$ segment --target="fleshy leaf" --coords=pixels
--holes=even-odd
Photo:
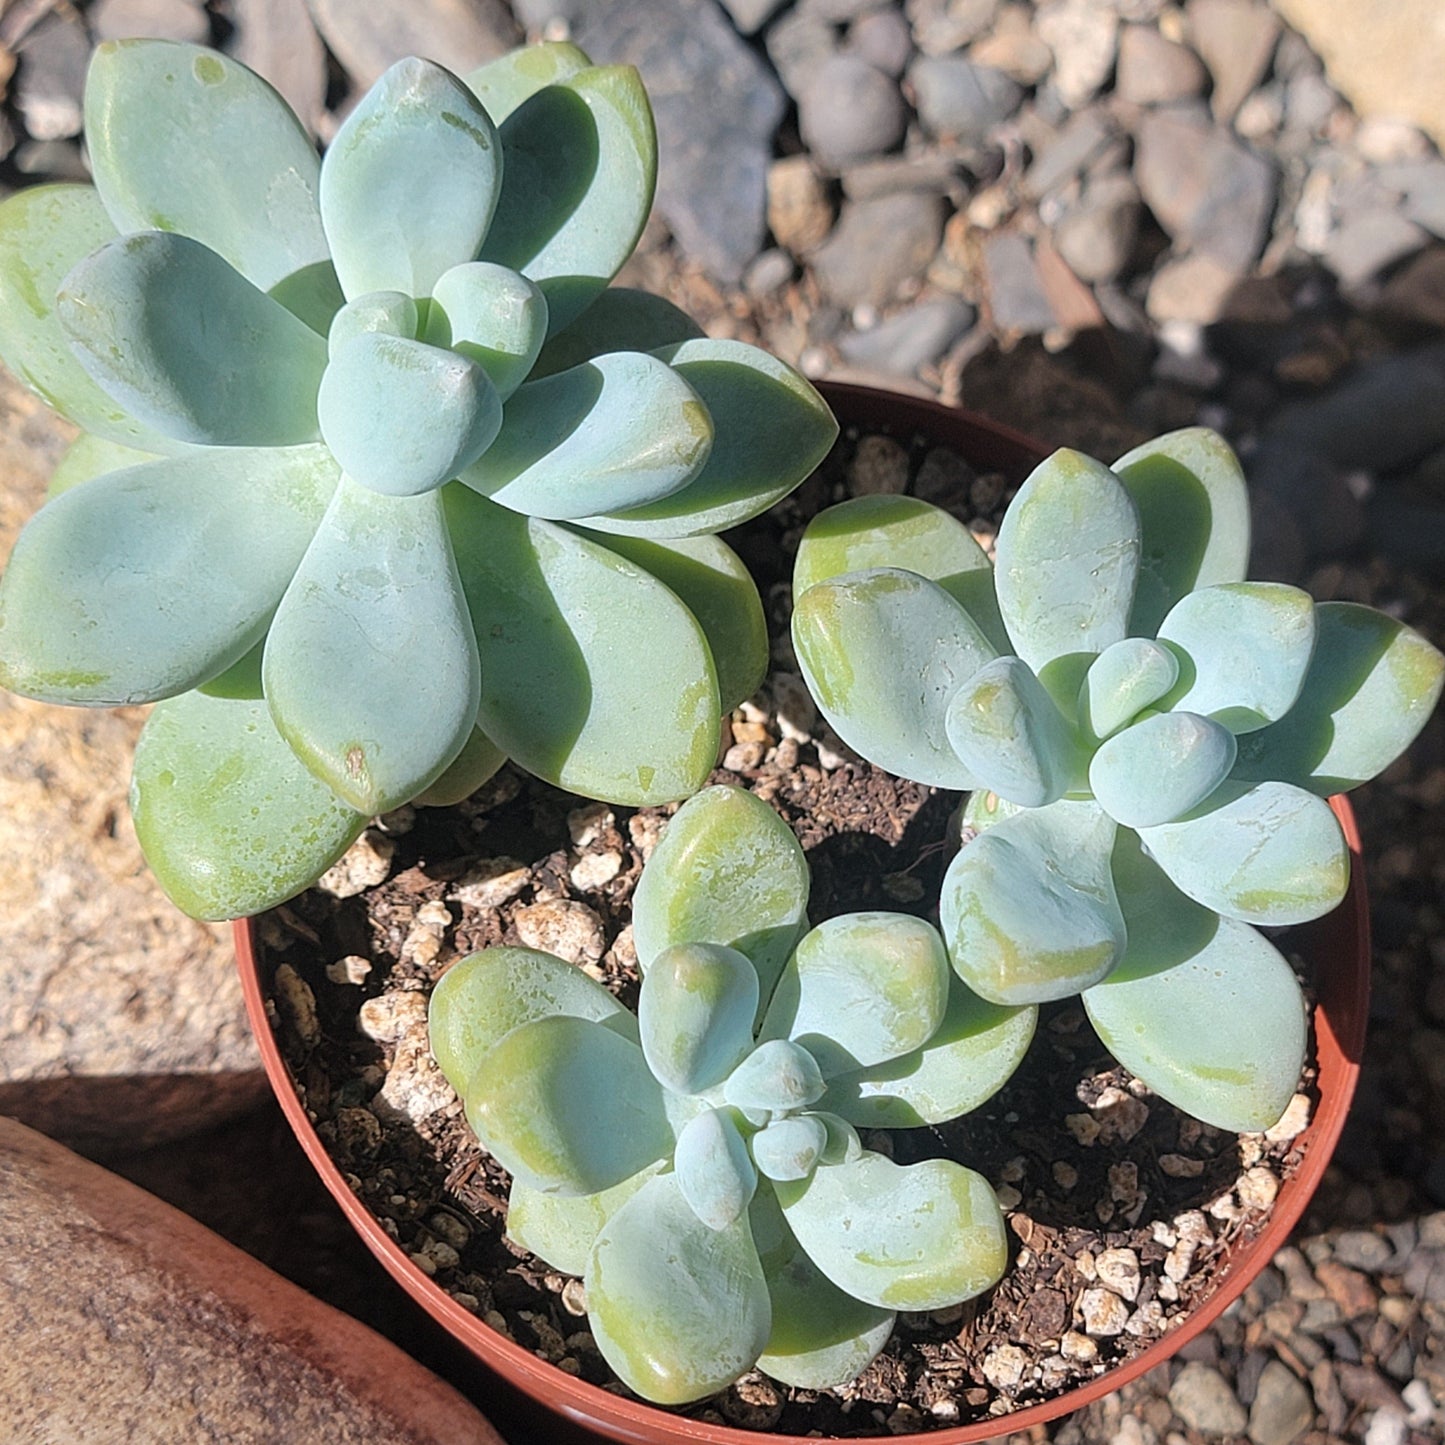
[[[978,785],[1024,807],[1045,807],[1070,791],[1080,770],[1080,750],[1070,724],[1027,664],[1014,657],[1000,657],[984,665],[954,692],[945,711],[946,736],[966,769],[978,780]]]
[[[350,805],[373,814],[399,806],[430,785],[457,756],[478,719],[479,673],[476,645],[453,559],[438,493],[412,498],[382,497],[344,478],[325,517],[277,611],[268,636],[263,667],[264,688],[279,729],[304,761]]]
[[[759,1190],[749,1211],[752,1231],[766,1277],[771,1301],[772,1327],[766,1349],[758,1361],[759,1368],[783,1383],[806,1389],[823,1389],[853,1381],[882,1349],[892,1334],[896,1314],[862,1302],[843,1292],[818,1270],[797,1242],[770,1190]]]
[[[759,1002],[758,976],[750,960],[738,950],[707,942],[670,944],[653,958],[643,978],[638,1005],[641,1045],[653,1073],[665,1087],[679,1094],[699,1094],[722,1082],[753,1046],[752,1029]]]
[[[495,947],[467,955],[447,969],[432,992],[428,1018],[431,1048],[446,1077],[462,1095],[489,1051],[516,1027],[550,1016],[568,1016],[600,1022],[626,1038],[637,1039],[635,1017],[606,989],[579,968],[542,951],[511,945]]]
[[[791,1038],[809,1051],[826,1078],[892,1060],[924,1046],[944,1019],[951,974],[948,957],[937,931],[922,919],[891,912],[857,912],[828,919],[804,936],[785,968],[766,1015],[762,1038]]]
[[[794,644],[811,695],[843,741],[881,768],[917,782],[952,789],[972,789],[976,779],[958,757],[946,733],[947,703],[956,689],[996,655],[992,646],[957,600],[937,584],[903,569],[882,568],[834,578],[815,586],[796,599],[791,628]]]
[[[364,294],[345,304],[334,315],[327,331],[328,357],[333,360],[351,342],[360,336],[377,334],[414,340],[418,334],[419,308],[413,298],[400,291],[388,290]]]
[[[793,576],[794,596],[800,596],[814,584],[850,572],[890,566],[907,569],[938,583],[964,607],[999,654],[1011,651],[998,609],[991,562],[969,530],[951,514],[914,497],[884,494],[855,497],[825,509],[808,524],[799,545]]]
[[[311,441],[318,436],[315,395],[326,361],[326,342],[284,307],[254,287],[207,247],[182,235],[148,232],[108,242],[68,272],[57,298],[57,313],[82,365],[105,391],[141,421],[177,441],[217,446],[280,446]]]
[[[493,776],[506,761],[506,756],[480,728],[473,728],[461,751],[438,778],[411,801],[419,806],[449,807],[467,798]]]
[[[1207,428],[1187,428],[1156,438],[1125,454],[1112,468],[1132,497],[1139,514],[1142,539],[1139,576],[1129,630],[1132,634],[1152,637],[1168,611],[1191,590],[1245,579],[1250,546],[1250,514],[1246,483],[1236,456],[1220,436]]]
[[[1298,700],[1284,719],[1241,740],[1236,776],[1248,779],[1284,778],[1322,796],[1348,790],[1372,778],[1403,753],[1423,727],[1440,697],[1445,657],[1414,630],[1376,610],[1353,603],[1329,602],[1316,607],[1317,639],[1313,657]]]
[[[519,47],[471,71],[465,78],[466,83],[481,102],[495,123],[499,125],[524,101],[544,87],[566,79],[589,67],[591,62],[583,51],[570,43],[552,41]]]
[[[598,530],[650,537],[696,536],[718,532],[754,517],[793,490],[826,455],[837,433],[837,423],[820,395],[802,375],[760,349],[732,340],[703,338],[660,348],[655,354],[696,391],[712,421],[712,448],[700,473],[682,489],[662,499],[588,519]]]
[[[665,1166],[659,1161],[619,1184],[591,1195],[565,1196],[539,1190],[513,1179],[508,1196],[507,1237],[559,1271],[579,1276],[585,1271],[595,1239],[612,1215]]]
[[[372,333],[355,338],[335,353],[322,379],[316,403],[321,431],[334,456],[352,479],[370,490],[386,496],[409,497],[435,489],[475,461],[494,440],[502,424],[502,403],[485,369],[463,355],[403,337]]]
[[[9,196],[0,206],[0,358],[36,395],[87,431],[112,441],[156,451],[177,452],[178,444],[134,418],[92,380],[71,349],[57,311],[56,297],[62,281],[75,265],[117,235],[93,187],[67,184],[38,186]]]
[[[156,453],[142,451],[89,433],[82,433],[68,448],[51,473],[46,495],[48,499],[98,477],[159,459]]]
[[[149,701],[187,691],[232,665],[258,641],[309,544],[337,482],[338,471],[323,446],[284,449],[234,449],[154,461],[100,477],[47,503],[23,530],[0,582],[0,683],[20,693],[50,701],[104,706]]]
[[[545,299],[533,283],[509,269],[484,262],[470,262],[450,268],[435,284],[422,339],[434,346],[451,348],[484,369],[504,402],[530,374],[546,333],[547,311]]]
[[[1079,697],[1078,716],[1081,727],[1095,739],[1107,739],[1143,710],[1157,702],[1173,688],[1179,674],[1179,660],[1171,650],[1157,642],[1143,637],[1128,637],[1113,644],[1098,655],[1088,669]]]
[[[320,336],[329,336],[336,314],[347,304],[330,259],[308,266],[268,288],[267,295],[278,302]]]
[[[945,875],[940,903],[942,932],[954,967],[966,984],[986,1000],[1007,1005],[1039,1003],[1071,995],[1104,978],[1124,953],[1125,932],[1108,866],[1116,827],[1095,803],[1064,800],[1043,809],[1020,813],[990,827],[959,851]]]
[[[831,1078],[820,1107],[840,1115],[856,1126],[868,1128],[905,1128],[945,1122],[973,1110],[1002,1089],[1022,1060],[1036,1029],[1036,1007],[1009,1008],[984,1001],[955,976],[951,979],[947,1009],[941,1024],[922,1048],[887,1063]]]
[[[283,902],[311,884],[344,853],[366,825],[366,815],[351,810],[305,768],[275,730],[264,701],[219,699],[193,691],[159,703],[150,714],[136,747],[129,800],[137,835],[148,864],[170,899],[192,917],[216,920],[255,915]]]
[[[774,1039],[760,1044],[732,1073],[723,1086],[723,1097],[741,1110],[783,1113],[806,1107],[821,1098],[825,1090],[825,1084],[817,1063],[807,1049],[786,1039]]]
[[[1255,785],[1233,780],[1220,787],[1202,807],[1179,821],[1139,830],[1143,844],[1183,893],[1226,917],[1269,926],[1306,922],[1330,912],[1344,897],[1350,874],[1350,854],[1334,814],[1320,797],[1282,781]]]
[[[777,1181],[793,1181],[805,1178],[813,1171],[827,1148],[828,1133],[824,1122],[812,1114],[798,1114],[775,1119],[754,1135],[751,1141],[752,1154],[758,1169],[765,1177]]]
[[[272,87],[244,66],[218,52],[191,45],[152,40],[130,40],[100,44],[92,60],[85,87],[85,136],[97,189],[118,231],[174,231],[204,244],[262,290],[328,257],[317,201],[319,160],[304,127]]]
[[[1314,601],[1302,590],[1279,583],[1243,582],[1217,585],[1188,595],[1173,607],[1158,629],[1159,641],[1169,644],[1181,662],[1181,678],[1161,706],[1208,716],[1237,735],[1252,732],[1282,718],[1297,700],[1313,653],[1316,631]]]
[[[548,303],[549,334],[559,333],[603,290],[635,248],[651,208],[656,176],[656,139],[650,107],[638,73],[630,67],[590,67],[537,90],[504,119],[500,131],[506,166],[497,211],[480,258],[520,271],[539,285]]]
[[[412,57],[396,62],[359,101],[327,149],[320,171],[319,201],[327,238],[344,294],[351,299],[373,291],[396,290],[416,298],[429,296],[438,279],[450,268],[475,259],[492,220],[502,184],[502,150],[497,131],[481,104],[463,82],[433,62]]]
[[[810,877],[806,860],[793,832],[771,806],[744,790],[715,785],[695,795],[676,813],[648,861],[633,897],[634,940],[640,968],[645,972],[665,947],[676,943],[706,941],[729,945],[749,957],[757,971],[763,1008],[767,1004],[782,968],[805,928]]]
[[[697,1218],[712,1230],[726,1229],[743,1214],[757,1187],[757,1173],[744,1140],[730,1111],[710,1109],[693,1117],[678,1134],[674,1163],[679,1188]]]
[[[717,537],[705,536],[661,540],[591,533],[591,540],[649,572],[666,586],[690,609],[706,636],[717,674],[721,709],[724,714],[753,696],[766,675],[769,657],[767,624],[757,586],[739,557]]]
[[[448,521],[481,654],[484,684],[478,722],[497,745],[527,770],[568,791],[627,805],[651,806],[689,795],[702,786],[717,756],[721,715],[713,666],[704,633],[686,606],[650,574],[567,529],[516,514],[458,486],[443,489]]]
[[[1234,736],[1217,722],[1190,712],[1167,712],[1139,720],[1104,742],[1090,763],[1089,784],[1099,804],[1116,821],[1132,829],[1171,822],[1203,803],[1227,777],[1236,757]]]
[[[820,1166],[808,1181],[774,1186],[785,1216],[798,1241],[822,1273],[850,1295],[884,1309],[917,1311],[937,1309],[972,1298],[997,1283],[1007,1265],[1007,1245],[1001,1212],[991,1187],[980,1175],[949,1160],[931,1160],[903,1167],[880,1155],[866,1151],[851,1163]]]
[[[535,1189],[567,1195],[592,1194],[612,1188],[673,1151],[674,1137],[664,1108],[661,1088],[649,1072],[639,1046],[614,1029],[591,1019],[553,1014],[516,1026],[489,1050],[469,1082],[464,1095],[468,1119],[481,1142],[504,1167]]]
[[[651,1178],[612,1216],[597,1237],[586,1272],[589,1324],[600,1351],[619,1377],[638,1394],[658,1404],[678,1405],[713,1394],[754,1365],[771,1332],[769,1295],[746,1216],[721,1230],[710,1229],[698,1219],[681,1194],[675,1174]]]
[[[1016,652],[1037,674],[1057,659],[1098,653],[1126,636],[1140,558],[1140,522],[1133,502],[1120,481],[1106,466],[1071,449],[1060,449],[1034,469],[1010,505],[999,530],[995,555],[995,579],[1000,611]]]
[[[535,380],[576,366],[614,351],[649,351],[704,336],[703,330],[688,314],[664,298],[647,291],[625,287],[609,287],[601,292],[571,324],[545,343],[531,374]]]
[[[665,364],[643,353],[615,353],[549,378],[522,386],[508,401],[503,426],[490,448],[461,476],[468,486],[513,510],[553,520],[577,519],[618,506],[629,507],[682,489],[702,469],[712,444],[713,430],[707,411],[691,387]]]

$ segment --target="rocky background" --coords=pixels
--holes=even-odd
[[[1198,422],[1222,429],[1243,455],[1255,497],[1256,574],[1380,606],[1445,640],[1445,8],[1436,0],[1039,0],[93,0],[0,0],[0,189],[85,175],[80,100],[88,52],[98,40],[142,33],[219,44],[268,76],[324,142],[362,89],[399,54],[424,53],[463,71],[528,36],[573,37],[599,61],[638,64],[657,110],[663,155],[656,214],[626,279],[669,294],[718,334],[758,341],[813,376],[862,378],[959,401],[1043,439],[1113,457],[1147,434]],[[222,932],[179,921],[146,878],[127,828],[123,777],[135,718],[63,714],[0,697],[0,831],[12,858],[0,887],[0,1107],[144,1184],[310,1289],[380,1328],[475,1397],[517,1445],[543,1437],[418,1322],[312,1185],[259,1081]],[[1414,1445],[1445,1439],[1445,727],[1437,717],[1408,757],[1356,798],[1369,857],[1376,949],[1370,1044],[1360,1098],[1326,1186],[1294,1242],[1220,1324],[1143,1382],[1021,1441]],[[0,553],[35,503],[66,432],[12,383],[0,378]],[[0,1266],[0,1323],[11,1360],[44,1360],[45,1312],[25,1309],[23,1159],[66,1173],[51,1155],[0,1138],[0,1221],[20,1269]],[[75,1253],[63,1287],[75,1294],[138,1263]],[[0,1436],[41,1440],[40,1427],[0,1407]],[[95,1439],[140,1438],[97,1423]],[[53,1240],[34,1258],[58,1268]]]

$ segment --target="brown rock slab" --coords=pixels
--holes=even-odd
[[[89,1152],[138,1147],[198,1131],[251,1105],[266,1089],[245,1018],[227,929],[196,923],[179,913],[155,884],[136,845],[126,802],[130,756],[144,711],[54,708],[0,692],[0,840],[7,862],[0,874],[0,1109]],[[19,528],[42,501],[45,479],[72,431],[7,375],[0,371],[0,558],[7,557]]]
[[[0,1437],[12,1440],[83,1440],[93,1445],[145,1440],[225,1440],[230,1445],[272,1445],[279,1440],[346,1440],[361,1445],[503,1445],[487,1421],[453,1389],[365,1326],[312,1298],[185,1215],[13,1121],[0,1119],[0,1338]]]

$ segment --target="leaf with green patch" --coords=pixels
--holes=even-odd
[[[1132,828],[1152,826],[1177,820],[1206,800],[1228,775],[1236,757],[1235,736],[1217,722],[1190,712],[1168,712],[1141,719],[1101,744],[1089,766],[1089,784],[1099,805],[1117,822]]]
[[[365,827],[366,815],[349,809],[303,766],[275,729],[263,700],[216,699],[193,691],[157,704],[147,720],[134,752],[130,805],[140,846],[161,887],[178,907],[195,918],[219,920],[260,914],[301,892],[337,861]]]
[[[1094,739],[1106,739],[1172,690],[1179,675],[1179,659],[1173,651],[1155,641],[1141,637],[1127,637],[1103,650],[1090,665],[1079,693],[1077,713],[1081,730]]]
[[[814,1103],[823,1096],[826,1086],[816,1061],[807,1049],[787,1039],[772,1039],[759,1044],[736,1068],[723,1084],[723,1097],[727,1102],[744,1111],[778,1114],[789,1113]]]
[[[570,324],[545,343],[530,375],[536,380],[616,351],[652,351],[705,336],[701,327],[684,311],[661,296],[635,288],[612,286],[600,292]]]
[[[19,693],[49,701],[104,706],[150,701],[188,691],[232,665],[259,640],[309,545],[340,475],[323,446],[294,448],[230,449],[157,460],[100,477],[47,503],[22,531],[0,585],[0,682]]]
[[[156,453],[144,451],[88,433],[82,433],[67,449],[51,473],[47,488],[47,500],[84,483],[104,475],[160,459]]]
[[[479,668],[475,638],[452,556],[439,494],[385,498],[344,478],[277,611],[267,639],[263,670],[265,692],[279,729],[307,765],[353,807],[374,814],[402,805],[435,781],[460,752],[478,719]]]
[[[484,369],[504,402],[528,378],[546,333],[547,311],[545,299],[534,283],[504,267],[484,262],[467,262],[446,272],[435,284],[421,339],[434,346],[452,349]]]
[[[776,1181],[796,1181],[809,1176],[822,1158],[828,1146],[828,1131],[824,1122],[816,1114],[793,1114],[773,1119],[755,1134],[750,1141],[752,1156],[760,1173],[767,1178]]]
[[[559,1271],[578,1276],[584,1273],[595,1239],[612,1215],[648,1181],[665,1167],[661,1160],[612,1188],[588,1195],[564,1196],[539,1190],[513,1179],[509,1191],[506,1227],[508,1238]]]
[[[668,1089],[680,1094],[699,1094],[722,1082],[753,1046],[753,1025],[759,1002],[758,975],[749,958],[734,948],[703,942],[686,942],[669,945],[653,958],[643,978],[637,1006],[641,1043],[652,1072]]]
[[[204,244],[262,290],[328,257],[317,200],[319,160],[305,129],[275,90],[255,73],[221,53],[193,45],[156,40],[126,40],[99,45],[92,59],[85,86],[85,136],[97,188],[118,231],[174,231]]]
[[[757,1189],[758,1174],[731,1110],[708,1109],[692,1117],[678,1133],[674,1162],[678,1186],[697,1218],[711,1230],[725,1229],[741,1217]]]
[[[581,49],[567,42],[545,41],[519,47],[469,72],[465,78],[466,83],[482,103],[495,123],[499,125],[521,104],[542,88],[564,80],[591,66],[591,61]]]
[[[341,306],[334,315],[327,330],[328,356],[331,361],[354,340],[363,335],[379,335],[416,340],[420,315],[417,301],[401,291],[385,290],[361,295]]]

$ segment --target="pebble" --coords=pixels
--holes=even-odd
[[[833,225],[833,209],[827,197],[826,188],[811,159],[805,154],[778,159],[769,168],[766,185],[768,225],[776,241],[796,256],[802,256],[816,249],[827,237]]]
[[[765,45],[768,56],[788,93],[796,99],[802,96],[814,68],[836,53],[838,47],[833,27],[799,9],[789,9],[766,32]]]
[[[1127,1303],[1109,1288],[1096,1287],[1084,1290],[1079,1299],[1079,1316],[1086,1334],[1093,1338],[1112,1338],[1121,1335],[1125,1330],[1130,1314]]]
[[[798,103],[799,131],[818,163],[835,171],[853,162],[891,150],[902,140],[906,126],[906,109],[896,81],[855,54],[845,53],[829,57],[812,70]]]
[[[1215,120],[1228,124],[1267,72],[1282,27],[1278,17],[1267,5],[1256,0],[1189,0],[1186,14],[1192,43],[1207,67],[1214,83],[1209,100]]]
[[[784,249],[773,247],[763,252],[749,265],[742,278],[742,287],[749,297],[755,300],[765,299],[780,292],[795,276],[796,268],[793,258]]]
[[[231,0],[227,14],[233,29],[226,46],[235,58],[261,75],[275,87],[305,125],[314,135],[324,111],[328,76],[325,50],[304,0]]]
[[[367,828],[334,866],[322,875],[315,887],[339,899],[356,896],[368,888],[379,885],[388,878],[396,848],[396,843],[377,828]]]
[[[1120,32],[1114,92],[1119,99],[1136,106],[1165,105],[1199,96],[1204,91],[1208,78],[1204,63],[1186,46],[1167,39],[1153,25],[1125,25]]]
[[[999,69],[976,63],[963,56],[922,56],[914,60],[907,70],[906,82],[921,123],[929,135],[976,147],[986,139],[991,129],[1015,113],[1024,95],[1020,85]]]
[[[353,4],[351,0],[306,0],[314,22],[332,52],[359,87],[368,87],[392,62],[409,55],[444,57],[448,67],[461,75],[511,48],[521,38],[514,21],[499,0],[462,4],[455,0],[409,0],[405,6]]]
[[[193,0],[98,0],[87,13],[91,34],[96,42],[134,38],[155,38],[198,44],[207,42],[211,32],[210,21],[202,5]]]
[[[1253,1445],[1290,1445],[1314,1423],[1314,1404],[1310,1391],[1287,1366],[1277,1360],[1269,1360],[1264,1365],[1255,1388],[1248,1419],[1248,1433]]]
[[[824,293],[835,303],[849,309],[860,304],[885,305],[924,271],[938,248],[943,228],[943,201],[938,197],[916,192],[901,192],[858,201],[845,201],[835,229],[814,257],[814,270]]]
[[[846,359],[856,365],[884,373],[909,375],[941,356],[973,325],[977,314],[975,308],[957,297],[939,296],[916,302],[869,330],[850,334],[840,339],[839,348]]]
[[[1168,1400],[1176,1413],[1190,1429],[1215,1438],[1242,1433],[1246,1429],[1247,1415],[1228,1382],[1218,1369],[1201,1363],[1188,1363],[1168,1390]]]
[[[1038,6],[1035,22],[1036,33],[1053,53],[1053,85],[1066,106],[1076,111],[1092,100],[1112,72],[1117,51],[1118,17],[1114,10],[1093,0],[1055,0]]]
[[[364,1035],[380,1043],[395,1043],[407,1033],[426,1026],[427,1016],[427,998],[423,993],[413,990],[395,990],[364,1000],[358,1010],[358,1028]]]
[[[905,0],[906,14],[911,24],[914,39],[920,50],[928,54],[943,54],[959,50],[977,40],[994,22],[1000,10],[1000,0]]]
[[[572,900],[549,900],[518,909],[513,921],[519,941],[526,946],[554,954],[570,963],[596,962],[605,952],[605,937],[601,918],[588,905]]]
[[[1025,1372],[1032,1363],[1025,1351],[1015,1345],[1005,1344],[989,1352],[983,1360],[982,1371],[988,1382],[996,1389],[1005,1393],[1013,1393],[1023,1380]]]
[[[1378,208],[1356,211],[1346,216],[1332,232],[1322,251],[1322,258],[1346,290],[1354,290],[1376,277],[1379,273],[1422,248],[1430,238],[1425,229],[1395,209]]]
[[[16,103],[31,138],[38,141],[62,140],[79,134],[82,126],[82,96],[91,47],[84,23],[73,9],[68,7],[45,14],[18,45],[19,73],[16,88]]]
[[[1089,109],[1072,116],[1040,149],[1024,177],[1024,188],[1031,197],[1038,199],[1078,176],[1118,133],[1109,118],[1096,109]]]
[[[1141,1273],[1138,1255],[1132,1248],[1110,1248],[1101,1252],[1095,1259],[1095,1266],[1098,1282],[1127,1302],[1134,1303],[1137,1299],[1140,1291]]]
[[[504,856],[481,860],[469,869],[453,886],[449,892],[449,897],[468,906],[483,909],[496,908],[518,896],[532,882],[529,868],[517,859]]]
[[[752,35],[762,28],[784,4],[787,0],[719,0],[739,33],[746,36]]]
[[[887,76],[897,79],[902,76],[914,51],[911,31],[906,17],[897,8],[882,8],[863,13],[849,28],[845,46]]]
[[[1001,6],[991,34],[982,38],[970,48],[970,55],[978,64],[998,69],[1022,86],[1033,87],[1043,80],[1053,65],[1054,57],[1049,46],[1035,30],[1033,12],[1029,6],[1015,3]]]
[[[1030,242],[1021,233],[1009,231],[989,235],[983,246],[984,271],[994,329],[1004,333],[1035,334],[1047,331],[1057,323],[1057,317],[1041,278]]]
[[[848,492],[854,496],[902,493],[906,489],[908,478],[908,452],[900,443],[886,436],[874,435],[862,438],[851,465],[848,478]]]

